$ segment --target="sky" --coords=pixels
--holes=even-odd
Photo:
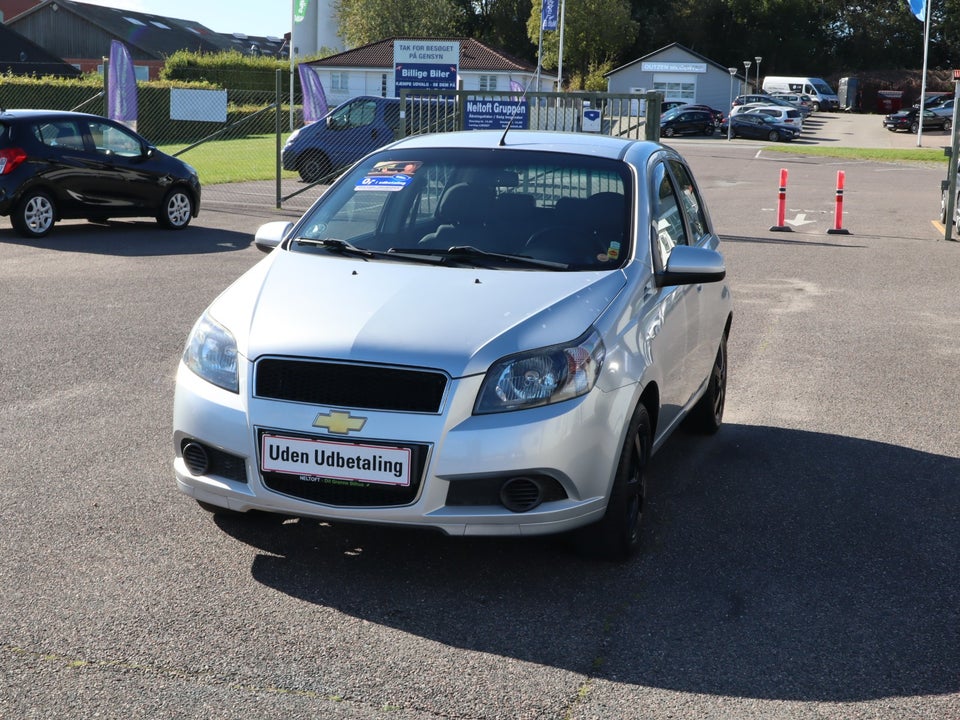
[[[196,21],[219,33],[243,33],[248,35],[281,37],[290,30],[292,19],[292,0],[98,0],[80,0],[93,4],[154,14],[174,18]]]

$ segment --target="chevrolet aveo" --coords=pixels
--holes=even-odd
[[[213,512],[240,513],[252,510],[338,521],[429,527],[454,535],[531,535],[567,532],[592,553],[623,559],[638,547],[645,492],[644,468],[681,421],[705,433],[718,431],[724,408],[731,298],[716,234],[691,172],[680,154],[660,144],[578,134],[478,131],[416,137],[395,143],[363,159],[339,179],[297,223],[271,222],[258,230],[255,244],[268,255],[221,294],[200,317],[189,335],[177,375],[174,414],[175,473],[179,489]]]

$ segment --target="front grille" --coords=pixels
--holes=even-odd
[[[358,408],[376,410],[436,413],[440,411],[446,386],[446,376],[441,372],[285,358],[268,358],[257,362],[255,381],[255,393],[257,397],[320,405]]]

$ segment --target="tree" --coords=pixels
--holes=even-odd
[[[391,37],[454,37],[462,35],[467,24],[467,19],[462,6],[457,4],[456,0],[336,0],[335,7],[339,28],[338,33],[350,48],[379,41]]]
[[[577,0],[565,3],[564,24],[564,69],[569,68],[569,74],[581,78],[587,78],[592,71],[621,56],[622,52],[633,43],[638,31],[638,24],[631,18],[631,9],[628,0]],[[559,57],[559,27],[557,32],[544,32],[541,63],[545,69],[557,69]],[[532,7],[527,26],[528,37],[535,45],[540,40],[541,4],[537,1]]]

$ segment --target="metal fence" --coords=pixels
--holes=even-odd
[[[326,119],[304,126],[299,85],[282,82],[281,72],[247,73],[237,87],[218,88],[207,80],[208,88],[168,87],[142,83],[137,86],[138,117],[135,129],[164,152],[181,158],[198,168],[205,206],[305,209],[342,170],[367,153],[400,137],[431,132],[511,127],[552,131],[585,132],[639,139],[658,139],[660,94],[470,92],[466,91],[404,91],[399,98],[355,98],[332,110]],[[88,81],[72,83],[5,82],[0,90],[0,107],[25,107],[82,111],[107,116],[106,88]]]

